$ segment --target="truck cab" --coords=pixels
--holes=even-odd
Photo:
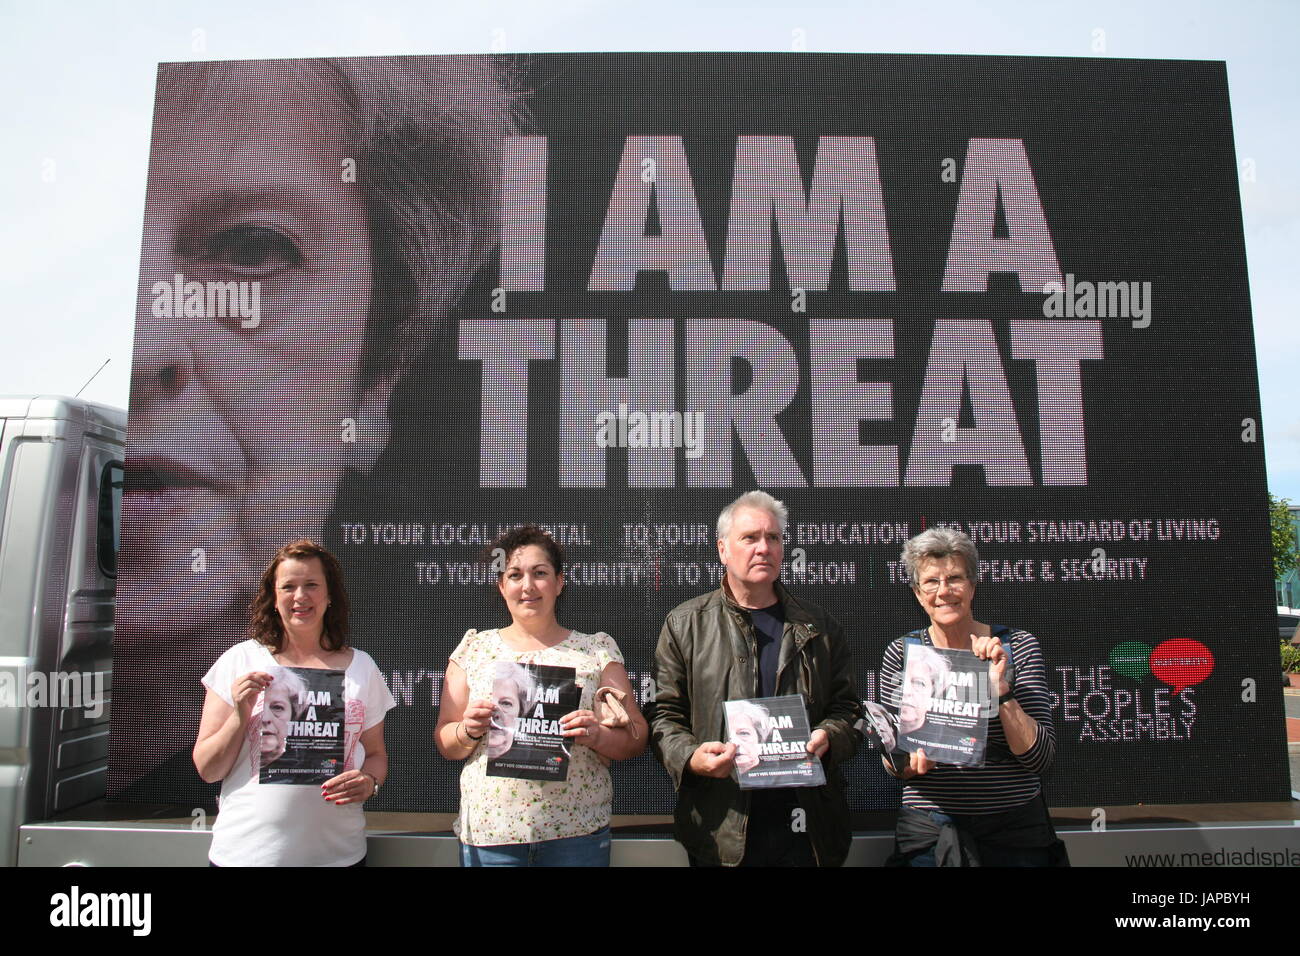
[[[17,865],[21,827],[104,796],[106,788],[111,690],[111,658],[127,412],[76,398],[38,396],[0,397],[0,502],[4,502],[0,525],[0,865]]]

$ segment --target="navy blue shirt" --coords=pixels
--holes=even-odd
[[[768,608],[750,610],[751,619],[753,624],[758,647],[759,681],[759,697],[769,697],[776,696],[777,674],[785,620],[782,605],[779,601]]]
[[[785,621],[782,603],[778,602],[767,608],[750,610],[758,650],[759,682],[759,697],[777,697],[777,675]],[[755,828],[778,828],[788,829],[791,809],[798,804],[793,790],[787,789],[756,790],[751,792],[750,821]]]

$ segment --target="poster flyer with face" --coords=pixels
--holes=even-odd
[[[905,752],[923,751],[930,760],[940,763],[967,766],[983,766],[990,709],[988,686],[989,664],[969,651],[934,647],[909,639],[905,645],[904,673],[899,708],[898,747]]]
[[[313,785],[323,783],[342,772],[344,760],[344,671],[311,668],[279,667],[271,670],[273,681],[263,693],[261,710],[252,720],[259,747],[259,784]]]
[[[859,730],[870,745],[874,745],[891,763],[896,773],[902,774],[910,762],[906,753],[897,747],[897,725],[893,716],[885,706],[875,701],[865,701],[864,706],[864,719],[859,725]]]
[[[807,747],[812,733],[802,695],[776,697],[725,701],[725,709],[727,740],[736,746],[735,771],[741,789],[759,789],[824,785],[826,781],[820,758],[809,753]]]
[[[560,718],[578,708],[580,695],[575,668],[498,661],[492,694],[493,710],[487,743],[487,775],[556,782],[566,781],[570,757],[570,741],[562,735]]]

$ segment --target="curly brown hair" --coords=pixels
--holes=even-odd
[[[277,653],[284,647],[285,633],[276,605],[275,589],[278,566],[286,559],[308,560],[319,559],[325,575],[329,602],[324,615],[321,645],[326,651],[338,651],[348,646],[350,607],[341,566],[336,557],[325,548],[309,538],[303,538],[283,546],[276,554],[262,575],[257,593],[250,606],[250,637]]]
[[[533,545],[540,547],[546,554],[556,574],[563,574],[564,563],[562,550],[551,534],[536,525],[527,524],[515,528],[499,536],[484,548],[480,559],[494,568],[498,580],[503,576],[505,566],[513,554],[521,548]]]

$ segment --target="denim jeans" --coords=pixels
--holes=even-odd
[[[608,867],[610,860],[611,838],[610,828],[606,827],[589,835],[551,840],[528,844],[511,844],[482,847],[460,844],[460,862],[463,867],[497,866],[510,867]]]
[[[980,865],[987,867],[1051,867],[1051,849],[1047,847],[1025,847],[1001,846],[982,841],[978,842]],[[931,847],[906,858],[906,866],[917,868],[937,868],[935,848]],[[928,816],[941,827],[953,822],[953,818],[938,811],[928,811]]]

